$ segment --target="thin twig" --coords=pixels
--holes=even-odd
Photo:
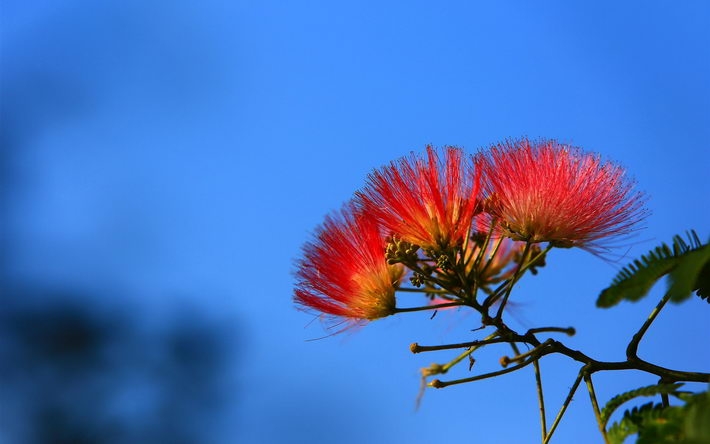
[[[498,371],[483,374],[468,378],[461,379],[448,381],[441,381],[437,379],[433,380],[429,383],[430,386],[436,388],[443,388],[452,385],[471,382],[498,376],[518,370],[530,364],[534,360],[530,360],[522,363],[518,365],[511,367]]]
[[[591,378],[591,374],[585,373],[584,378],[590,397],[591,402],[600,432],[601,432],[603,437],[606,444],[609,444],[609,442],[604,421],[602,419],[594,388],[593,383]]]
[[[505,356],[501,358],[501,362],[504,366],[511,362],[521,361],[529,356],[533,356],[539,354],[542,349],[550,345],[554,341],[551,339],[545,340],[545,342],[526,352],[515,356],[511,358]]]
[[[417,343],[412,343],[410,346],[410,351],[415,354],[423,352],[444,350],[453,349],[473,347],[478,347],[489,344],[509,342],[509,340],[504,338],[496,337],[492,334],[490,339],[486,339],[461,343],[437,345],[433,346],[424,346]]]
[[[538,328],[533,328],[528,330],[527,334],[533,334],[545,332],[558,332],[567,334],[568,336],[572,336],[576,333],[576,329],[573,327],[564,328],[560,327],[540,327]]]
[[[541,428],[542,439],[544,443],[547,434],[545,406],[543,392],[541,377],[540,367],[538,358],[533,363],[534,366],[536,383],[540,414]]]
[[[524,271],[524,265],[531,247],[531,242],[526,242],[521,258],[520,263],[516,269],[515,273],[508,286],[501,302],[498,309],[495,319],[499,320],[502,318],[502,314],[509,297],[512,291],[513,286],[522,275]]]
[[[451,295],[449,291],[444,289],[428,288],[422,288],[402,287],[398,287],[395,291],[402,292],[422,293],[431,294],[444,294]]]
[[[482,269],[477,273],[480,275],[486,274],[485,273],[492,262],[500,247],[504,238],[502,237],[497,240],[495,245],[486,263]],[[485,255],[488,247],[490,234],[486,239],[480,250],[479,254],[474,263],[473,270],[476,270],[480,264],[481,261]]]
[[[666,293],[653,310],[644,323],[629,343],[626,350],[627,359],[631,360],[637,358],[638,346],[643,336],[662,309],[670,298],[670,293]]]
[[[561,419],[564,414],[574,395],[581,381],[585,370],[584,366],[579,372],[577,377],[567,396],[551,427],[549,432],[543,441],[543,444],[548,444]]]
[[[661,393],[661,398],[662,404],[665,408],[669,407],[670,403],[669,397],[668,393]],[[664,378],[660,378],[659,383],[660,384],[666,384],[670,382],[668,380],[667,382]]]
[[[458,301],[460,302],[452,302],[433,305],[422,306],[418,307],[396,308],[394,309],[394,313],[414,312],[417,311],[434,310],[444,308],[455,307],[465,305],[465,303]]]

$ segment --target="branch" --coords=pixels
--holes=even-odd
[[[590,397],[591,402],[595,416],[598,426],[606,444],[609,444],[609,440],[606,431],[606,427],[601,415],[594,388],[590,374],[585,374],[584,378]]]
[[[575,381],[569,392],[567,397],[564,402],[553,423],[549,432],[543,441],[543,444],[548,444],[561,419],[564,414],[574,395],[581,381],[584,374],[585,366],[579,372]]]
[[[423,352],[444,350],[453,349],[473,347],[478,347],[490,344],[510,342],[507,338],[495,337],[495,338],[479,340],[468,342],[430,346],[423,346],[413,342],[410,346],[410,351],[415,354]]]
[[[535,360],[532,359],[515,366],[498,371],[488,373],[468,378],[461,379],[448,381],[441,381],[437,379],[432,380],[428,385],[435,388],[443,388],[448,386],[453,385],[464,383],[472,382],[498,376],[515,371],[527,366]]]
[[[638,358],[637,353],[639,343],[647,330],[670,298],[670,292],[667,292],[652,311],[651,313],[639,330],[633,337],[629,343],[626,350],[626,355],[628,360],[636,359]]]
[[[546,416],[544,399],[543,392],[539,362],[539,360],[535,360],[533,363],[535,372],[536,386],[539,405],[541,426],[542,440],[544,441],[547,435]]]
[[[452,302],[433,305],[429,305],[417,307],[397,308],[394,309],[394,313],[399,313],[420,311],[431,310],[438,310],[436,309],[455,307],[466,305],[464,302]]]

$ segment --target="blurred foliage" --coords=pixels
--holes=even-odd
[[[636,301],[644,297],[658,280],[668,274],[670,279],[669,292],[672,301],[681,302],[691,295],[692,291],[696,290],[699,297],[706,299],[710,293],[710,244],[703,244],[695,232],[691,230],[687,235],[687,242],[680,236],[676,235],[671,246],[663,244],[650,251],[622,269],[613,280],[612,285],[602,291],[597,300],[597,306],[607,308],[615,305],[624,300]]]
[[[683,401],[683,405],[673,406],[668,403],[658,403],[650,402],[625,411],[622,418],[608,428],[607,436],[610,443],[623,443],[630,436],[637,435],[637,444],[681,443],[686,444],[697,444],[710,443],[710,392],[692,393],[677,391],[682,384],[660,384],[636,389],[617,395],[608,402],[601,412],[604,427],[616,409],[628,401],[643,396],[673,396]],[[680,236],[674,236],[671,247],[664,243],[622,269],[614,279],[611,286],[602,291],[597,301],[597,306],[607,308],[615,305],[624,300],[636,301],[645,296],[656,282],[664,276],[668,276],[669,286],[664,300],[679,302],[686,300],[693,293],[710,303],[710,243],[703,244],[695,232],[690,230],[687,234],[687,241]]]
[[[666,443],[689,444],[705,444],[710,443],[710,390],[695,394],[679,394],[686,402],[680,406],[667,406],[651,402],[625,411],[623,417],[609,428],[607,434],[610,444],[621,444],[631,435],[637,434],[636,444],[661,444]]]
[[[680,383],[677,383],[675,384],[660,384],[643,387],[620,394],[612,398],[603,408],[601,412],[601,416],[602,422],[606,425],[612,414],[623,404],[638,397],[645,396],[652,396],[660,394],[666,394],[677,393],[678,389],[684,384]]]
[[[0,441],[30,443],[209,443],[221,424],[229,421],[228,415],[236,400],[230,381],[235,355],[233,327],[211,320],[206,313],[192,309],[169,314],[144,312],[136,307],[117,309],[99,295],[84,295],[80,292],[12,285],[0,282],[3,297],[0,306],[0,378],[3,382],[0,398],[4,413],[0,419]]]

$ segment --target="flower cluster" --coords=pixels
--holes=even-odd
[[[450,147],[445,149],[445,158],[443,163],[434,149],[428,145],[425,158],[413,154],[408,158],[404,158],[370,174],[367,186],[357,195],[366,212],[378,221],[388,231],[411,243],[416,244],[428,249],[445,249],[450,246],[463,244],[469,234],[478,199],[480,171],[474,171],[464,160],[464,154],[461,149]]]
[[[357,321],[377,319],[397,312],[395,292],[408,289],[400,285],[408,272],[413,286],[434,299],[441,293],[447,293],[447,300],[478,307],[476,292],[481,288],[491,295],[490,285],[506,280],[514,281],[519,270],[544,265],[544,254],[538,244],[547,243],[549,247],[579,247],[594,251],[605,241],[631,232],[645,215],[643,194],[633,191],[633,184],[620,166],[600,160],[599,156],[550,140],[535,142],[522,139],[494,146],[487,151],[468,157],[461,148],[451,147],[437,150],[429,146],[423,154],[412,154],[371,173],[365,185],[339,214],[328,217],[316,233],[315,240],[306,244],[303,257],[298,264],[295,299],[298,304],[325,314]],[[486,300],[500,299],[500,295],[492,295]]]
[[[314,309],[327,315],[346,318],[352,321],[377,319],[395,313],[395,291],[403,274],[403,267],[399,264],[389,265],[385,258],[385,241],[379,226],[370,218],[357,211],[353,205],[347,205],[339,213],[327,217],[322,227],[317,230],[315,241],[307,243],[304,248],[304,256],[299,265],[297,276],[298,282],[295,293],[295,299],[298,304]]]
[[[633,183],[627,179],[621,167],[608,162],[602,162],[597,155],[583,152],[578,148],[560,144],[554,141],[542,141],[536,144],[524,139],[519,141],[505,143],[491,148],[488,153],[478,154],[477,165],[483,170],[484,182],[484,195],[487,200],[486,209],[491,220],[498,224],[507,236],[515,240],[530,242],[550,242],[559,247],[579,246],[594,249],[598,241],[629,233],[644,215],[642,194],[633,192]]]

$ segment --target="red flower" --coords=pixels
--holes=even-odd
[[[446,147],[444,163],[440,162],[437,152],[428,145],[426,158],[413,154],[407,158],[403,158],[369,175],[367,186],[358,195],[361,205],[371,214],[392,234],[408,242],[427,248],[435,249],[461,245],[469,233],[477,202],[479,174],[472,171],[470,164],[465,164],[463,150],[453,147]]]
[[[498,240],[491,240],[483,254],[482,259],[477,265],[475,273],[479,282],[485,285],[493,284],[511,278],[514,274],[515,269],[521,258],[523,252],[525,248],[525,244],[520,242],[515,242],[507,238],[498,238]],[[474,264],[474,260],[481,252],[481,247],[472,242],[469,245],[466,253],[468,264],[466,272],[470,274]]]
[[[353,205],[349,204],[338,214],[326,217],[324,224],[317,230],[314,241],[304,245],[304,257],[298,264],[295,302],[305,307],[314,309],[328,315],[348,318],[353,321],[371,320],[393,314],[395,310],[395,290],[404,272],[403,265],[388,265],[385,258],[385,240],[379,227],[373,219],[356,211]]]
[[[549,242],[556,246],[567,247],[578,246],[592,249],[603,239],[628,234],[645,215],[643,193],[633,191],[633,183],[626,178],[624,169],[608,162],[602,162],[597,155],[583,152],[578,148],[544,140],[537,143],[524,139],[492,147],[489,154],[479,154],[477,164],[484,170],[483,190],[487,199],[486,210],[499,225],[504,234],[515,240],[534,242]]]

